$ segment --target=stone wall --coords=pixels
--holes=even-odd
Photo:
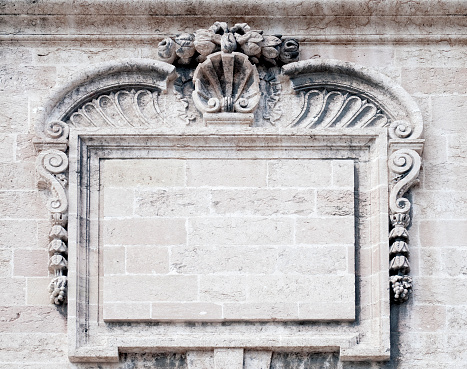
[[[467,9],[462,1],[428,1],[417,3],[389,1],[376,4],[357,1],[310,1],[307,5],[283,2],[267,6],[256,2],[237,5],[213,2],[191,4],[139,2],[134,6],[122,1],[108,1],[101,3],[58,1],[46,2],[0,2],[0,150],[0,368],[195,368],[214,368],[215,362],[213,352],[163,353],[124,353],[117,364],[71,364],[67,355],[66,309],[50,305],[47,287],[50,280],[47,268],[49,222],[45,204],[47,194],[36,188],[34,139],[36,127],[44,117],[44,109],[52,97],[51,89],[65,85],[76,72],[96,63],[125,58],[156,58],[156,46],[164,34],[172,35],[182,30],[191,31],[210,25],[215,19],[234,23],[243,20],[269,34],[281,33],[299,37],[301,41],[301,59],[336,59],[353,62],[382,72],[404,87],[414,97],[422,111],[425,125],[423,163],[419,186],[412,189],[413,222],[409,229],[411,272],[414,282],[414,292],[408,302],[391,307],[391,361],[384,363],[363,363],[339,362],[336,354],[273,353],[270,368],[300,368],[323,367],[350,369],[389,368],[465,368],[467,359],[467,281],[467,193],[465,189],[467,178],[467,129],[463,126],[467,111],[464,103],[467,93],[467,51],[464,19]],[[262,368],[262,352],[247,352],[244,361],[245,368]],[[229,211],[226,203],[218,211]],[[204,14],[217,14],[215,18]],[[139,209],[144,212],[144,202]],[[116,188],[111,191],[126,191]]]

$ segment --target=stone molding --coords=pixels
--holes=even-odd
[[[389,312],[387,240],[388,228],[387,192],[379,191],[366,214],[380,214],[372,221],[372,229],[377,230],[373,242],[368,239],[360,241],[377,256],[378,261],[366,267],[361,278],[368,280],[368,288],[360,294],[360,304],[366,307],[357,313],[359,318],[350,321],[334,320],[315,321],[316,325],[294,325],[292,321],[269,321],[267,327],[253,321],[246,325],[242,321],[224,325],[218,322],[194,323],[194,327],[188,331],[181,325],[164,322],[154,325],[145,325],[146,320],[125,322],[121,327],[117,321],[107,321],[98,312],[98,291],[95,284],[100,267],[95,252],[99,240],[96,232],[99,197],[99,161],[105,159],[158,158],[206,158],[225,159],[269,159],[312,158],[316,159],[343,158],[358,162],[359,171],[364,178],[375,177],[374,189],[387,182],[386,160],[379,160],[387,155],[387,134],[376,129],[359,130],[339,129],[329,132],[311,135],[305,130],[288,129],[279,132],[275,129],[261,130],[245,129],[230,131],[219,128],[206,127],[201,129],[163,130],[147,129],[139,135],[129,128],[71,131],[70,151],[75,153],[70,166],[71,173],[81,173],[70,178],[70,186],[73,190],[70,199],[70,232],[79,235],[79,245],[76,239],[70,241],[70,281],[69,313],[70,361],[118,361],[118,352],[134,348],[163,351],[228,348],[272,350],[326,350],[330,347],[336,347],[343,361],[384,360],[389,359]],[[361,218],[362,224],[370,220]],[[86,305],[87,309],[77,308]]]
[[[51,190],[47,205],[52,221],[49,249],[51,255],[49,267],[55,276],[50,285],[51,301],[56,304],[65,303],[67,296],[67,254],[76,256],[79,250],[68,249],[68,158],[73,157],[73,175],[80,172],[76,160],[85,162],[90,158],[81,155],[89,148],[105,149],[110,142],[112,148],[120,146],[130,151],[143,138],[176,140],[177,134],[181,139],[206,140],[219,136],[243,144],[242,138],[254,139],[269,134],[280,141],[296,136],[314,137],[319,147],[352,147],[354,141],[359,148],[364,148],[363,137],[377,147],[379,158],[383,158],[385,174],[379,173],[378,182],[388,187],[386,212],[380,213],[390,220],[391,230],[386,229],[385,246],[389,245],[390,264],[381,261],[379,273],[375,284],[381,310],[374,312],[381,320],[382,331],[370,333],[372,337],[378,336],[376,348],[369,341],[359,345],[357,336],[346,336],[340,344],[342,360],[386,360],[389,344],[389,322],[384,320],[389,300],[384,296],[385,284],[391,283],[393,302],[402,302],[408,299],[411,287],[407,228],[410,222],[410,201],[405,197],[410,188],[416,184],[421,165],[423,123],[420,111],[408,93],[388,78],[369,69],[335,60],[295,62],[282,67],[281,85],[289,85],[294,93],[290,98],[294,103],[302,102],[301,110],[297,117],[277,117],[271,132],[255,126],[251,117],[245,120],[234,118],[231,113],[249,114],[255,110],[260,98],[269,101],[271,110],[282,97],[278,92],[285,88],[276,88],[270,96],[261,95],[255,87],[259,82],[256,67],[242,54],[236,52],[228,53],[221,51],[207,56],[197,67],[193,79],[196,87],[192,99],[208,124],[221,123],[230,126],[212,129],[198,126],[167,126],[168,118],[158,104],[158,98],[173,87],[171,83],[177,78],[176,67],[167,63],[151,60],[124,60],[99,65],[94,70],[81,73],[77,78],[55,92],[46,111],[43,125],[38,127],[38,137],[36,141],[38,182],[39,188]],[[258,100],[247,109],[241,102],[241,93],[235,101],[229,101],[221,94],[213,104],[209,102],[213,97],[206,95],[201,99],[201,73],[209,74],[209,66],[213,58],[223,58],[226,54],[228,58],[243,58],[252,77],[253,95]],[[117,347],[97,347],[91,352],[79,348],[81,343],[73,341],[70,357],[77,361],[98,357],[100,361],[115,360]],[[288,343],[268,343],[267,347],[323,347],[306,340],[299,345],[291,337]],[[76,335],[76,319],[89,322],[89,316],[77,316],[76,306],[70,307],[73,314],[69,316],[72,333]],[[88,303],[73,283],[70,295],[74,304]],[[177,347],[194,348],[191,338],[179,343]],[[190,103],[191,96],[179,92],[179,100],[186,99]],[[70,129],[74,140],[72,148],[68,149]],[[229,136],[221,132],[224,128],[237,133]],[[102,133],[109,127],[120,133]],[[173,349],[167,342],[158,348]],[[379,220],[378,225],[383,231],[385,221]],[[73,274],[74,281],[79,280],[79,275]],[[249,128],[235,123],[248,123]],[[291,143],[295,150],[301,145]],[[79,212],[74,198],[74,210]],[[232,71],[231,80],[237,79]],[[81,190],[73,178],[74,186]],[[387,175],[392,175],[391,181],[387,180]],[[79,244],[74,239],[73,248]],[[216,347],[213,343],[205,347]],[[77,261],[71,258],[71,265]],[[76,269],[74,273],[83,273]]]
[[[148,0],[141,1],[136,5],[121,0],[115,1],[107,0],[91,7],[84,0],[66,3],[56,0],[33,4],[25,0],[6,3],[2,8],[4,16],[4,31],[0,37],[2,41],[12,40],[77,42],[98,40],[115,42],[122,41],[159,42],[169,34],[180,33],[181,25],[194,24],[193,29],[205,26],[204,20],[196,14],[214,14],[221,19],[234,18],[234,22],[246,17],[255,17],[255,27],[267,28],[273,18],[277,29],[288,29],[303,42],[321,43],[326,42],[340,43],[359,42],[433,42],[466,43],[466,35],[456,35],[465,25],[465,21],[457,15],[467,13],[465,2],[446,0],[426,0],[422,2],[406,2],[399,0],[372,2],[361,0],[346,1],[342,0],[327,1],[317,0],[302,2],[280,2],[271,6],[270,2],[263,0],[254,2],[243,0],[235,3],[206,0],[194,3],[177,3],[176,7],[168,0],[155,3]],[[154,35],[154,24],[163,24],[174,29],[157,30]],[[126,28],[123,33],[119,24],[125,20]],[[40,27],[30,27],[34,24],[40,24]],[[92,16],[93,22],[86,21]],[[20,14],[22,22],[17,20]],[[322,29],[326,29],[325,36]],[[172,21],[166,22],[169,17]]]

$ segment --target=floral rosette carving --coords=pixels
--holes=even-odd
[[[407,229],[410,223],[410,213],[411,204],[408,198],[403,197],[411,187],[418,183],[418,177],[421,165],[421,159],[419,155],[416,151],[409,149],[401,149],[394,152],[389,159],[389,169],[393,174],[393,183],[391,187],[389,199],[390,217],[391,228],[389,236],[390,248],[390,281],[393,301],[400,303],[408,299],[412,289],[412,278],[407,275],[410,270],[408,241],[409,243],[409,235]]]

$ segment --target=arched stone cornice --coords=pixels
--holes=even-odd
[[[85,103],[98,96],[117,89],[132,88],[147,88],[165,92],[170,82],[175,79],[177,75],[174,66],[158,60],[148,59],[121,59],[108,62],[100,63],[93,65],[86,69],[75,74],[73,78],[53,91],[47,105],[45,107],[45,118],[42,126],[37,127],[39,137],[46,131],[47,122],[57,120],[66,121],[72,113]]]

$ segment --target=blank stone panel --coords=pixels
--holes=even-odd
[[[103,314],[105,321],[207,321],[240,320],[268,321],[275,320],[351,320],[355,319],[354,226],[354,164],[352,160],[285,159],[143,159],[105,160],[101,168],[101,224],[104,266],[103,291]]]

